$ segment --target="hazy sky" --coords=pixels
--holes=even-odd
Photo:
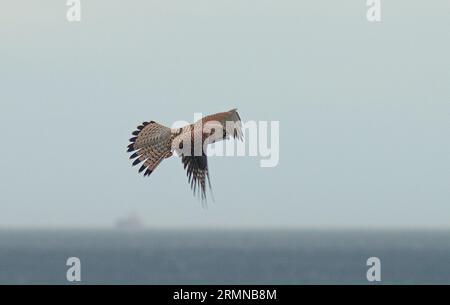
[[[109,227],[118,219],[136,210],[148,226],[226,228],[255,227],[450,227],[450,1],[382,1],[382,22],[370,24],[366,19],[366,1],[230,0],[82,1],[82,22],[67,23],[65,1],[1,0],[0,21],[0,182],[0,227]],[[154,120],[168,125],[177,120],[193,121],[193,112],[211,113],[238,108],[243,120],[280,120],[280,163],[276,168],[261,168],[256,157],[216,157],[209,160],[215,201],[206,211],[192,195],[179,157],[165,160],[149,178],[144,178],[131,166],[125,151],[131,131],[143,120]]]

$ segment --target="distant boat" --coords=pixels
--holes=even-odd
[[[115,227],[119,229],[132,230],[138,230],[144,228],[144,226],[142,222],[138,216],[134,213],[133,213],[128,216],[117,220],[115,224]]]

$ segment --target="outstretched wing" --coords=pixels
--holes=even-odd
[[[237,109],[233,109],[229,111],[228,112],[228,116],[226,119],[226,121],[235,123],[233,124],[235,125],[231,124],[231,128],[228,128],[226,132],[230,135],[232,135],[234,139],[242,140],[243,138],[242,125],[241,119],[238,112],[237,113]]]
[[[203,126],[204,136],[208,138],[208,143],[213,143],[217,141],[229,138],[230,136],[236,139],[241,140],[243,139],[242,124],[241,119],[236,108],[226,112],[217,113],[207,116],[202,119]]]
[[[128,147],[128,152],[134,152],[130,157],[130,159],[134,159],[133,166],[143,163],[139,170],[139,174],[145,170],[144,176],[150,175],[153,171],[161,162],[165,158],[171,156],[171,129],[153,121],[150,122],[145,122],[136,128],[138,129],[132,133],[135,136],[129,139],[131,143]]]
[[[202,202],[206,202],[206,179],[208,182],[209,188],[211,189],[208,166],[207,161],[207,156],[203,153],[202,156],[188,156],[182,155],[182,162],[187,172],[188,181],[191,185],[194,195],[199,194]]]

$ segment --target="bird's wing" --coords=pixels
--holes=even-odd
[[[182,162],[187,172],[188,181],[191,185],[194,195],[199,194],[202,202],[206,202],[206,179],[208,182],[209,188],[211,189],[208,166],[207,161],[207,156],[204,154],[200,156],[188,156],[182,155]]]
[[[144,176],[150,175],[153,171],[161,162],[165,158],[171,156],[171,129],[153,121],[149,122],[145,122],[136,128],[138,129],[132,133],[134,137],[130,139],[131,144],[128,147],[128,152],[134,152],[130,157],[130,159],[135,159],[132,165],[134,166],[142,162],[143,163],[139,170],[139,174],[145,170]]]
[[[227,130],[233,137],[238,139],[241,140],[243,139],[242,124],[241,119],[238,112],[237,113],[237,109],[233,109],[229,111],[228,110],[228,114],[227,121],[233,122],[234,124],[233,129],[229,130]]]
[[[232,109],[232,110],[225,112],[218,113],[206,116],[202,120],[204,127],[204,132],[206,137],[208,137],[208,142],[213,143],[220,140],[228,138],[231,136],[240,140],[244,139],[243,138],[242,125],[241,119],[236,109]]]

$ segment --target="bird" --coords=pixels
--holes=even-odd
[[[211,144],[221,140],[229,139],[230,137],[243,141],[242,122],[236,108],[228,111],[216,113],[206,116],[193,123],[180,128],[170,128],[154,121],[146,121],[139,125],[136,130],[132,132],[132,137],[128,140],[131,142],[128,146],[127,152],[132,154],[130,157],[133,166],[141,165],[138,172],[143,173],[143,177],[150,176],[160,163],[165,159],[173,156],[174,152],[180,157],[186,173],[191,189],[193,190],[194,196],[198,195],[203,203],[207,202],[206,193],[206,182],[212,192],[209,173],[208,160],[206,153],[206,147]]]

